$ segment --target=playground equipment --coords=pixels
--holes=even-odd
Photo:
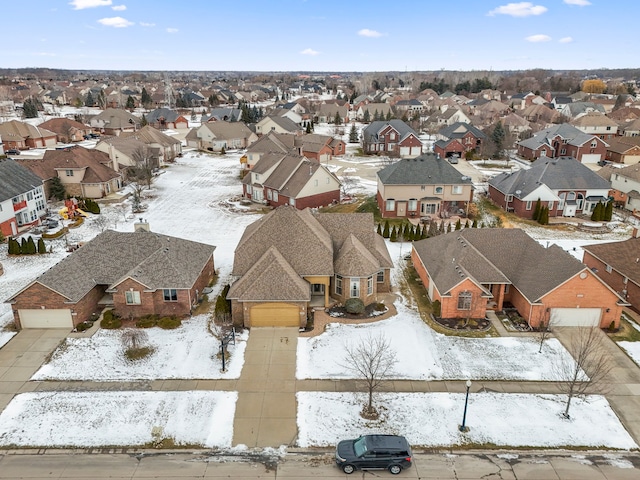
[[[63,219],[71,219],[75,218],[80,215],[81,216],[88,217],[87,213],[79,208],[78,207],[78,202],[76,198],[65,199],[65,206],[61,209],[58,212]]]

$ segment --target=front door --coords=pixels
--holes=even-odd
[[[398,201],[397,204],[397,216],[400,217],[404,217],[406,216],[407,208],[407,202],[403,201]]]

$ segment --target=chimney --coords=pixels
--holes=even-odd
[[[134,223],[134,232],[142,232],[142,231],[146,232],[150,232],[150,227],[148,222],[141,217],[140,217],[136,223]]]

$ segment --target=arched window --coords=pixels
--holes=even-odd
[[[469,310],[471,309],[472,297],[472,293],[468,291],[463,291],[458,294],[458,307],[457,305],[458,310]]]

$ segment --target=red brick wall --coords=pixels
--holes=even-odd
[[[340,198],[340,192],[338,188],[336,190],[306,197],[296,199],[295,205],[297,209],[301,210],[305,208],[311,208],[330,205],[330,204],[339,202]]]
[[[486,314],[487,299],[481,297],[481,290],[470,280],[467,279],[450,291],[450,296],[440,298],[441,304],[441,318],[484,318]],[[464,291],[468,291],[472,293],[471,310],[458,310],[458,294]]]
[[[622,296],[622,290],[627,289],[627,294],[626,299],[632,306],[636,310],[640,310],[640,285],[629,280],[624,284],[624,276],[617,271],[612,269],[611,273],[606,271],[606,264],[598,259],[592,256],[589,252],[585,251],[583,261],[589,268],[597,268],[597,273],[595,274],[614,290]]]
[[[98,302],[104,294],[105,287],[97,286],[95,287],[77,303],[69,303],[66,298],[44,286],[39,283],[35,283],[18,295],[15,302],[12,306],[15,324],[18,329],[22,328],[20,321],[18,310],[23,309],[38,309],[43,306],[48,309],[73,309],[72,319],[75,325],[89,319],[92,313],[96,313],[101,310],[98,306]]]
[[[16,232],[17,230],[17,224],[15,218],[10,218],[12,219],[9,219],[4,222],[0,223],[0,232],[6,237],[13,236],[13,231],[11,226],[12,224],[16,225]]]

